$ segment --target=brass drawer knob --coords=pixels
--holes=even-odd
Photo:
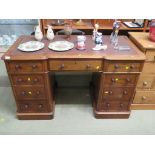
[[[30,91],[27,93],[30,95],[32,95],[32,92]]]
[[[143,83],[144,86],[147,86],[148,83],[145,81]]]
[[[111,95],[113,92],[111,91],[106,91],[103,93]]]
[[[96,69],[99,70],[100,68],[100,66],[96,66]]]
[[[29,81],[30,83],[31,79],[29,76],[27,80],[28,81]]]
[[[126,66],[125,69],[128,70],[129,68],[129,66]]]

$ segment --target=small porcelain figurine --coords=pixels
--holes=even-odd
[[[51,41],[52,40],[54,39],[54,33],[52,29],[52,26],[48,25],[47,35],[47,39]]]
[[[96,46],[92,49],[97,51],[102,50],[103,50],[107,49],[107,45],[103,45],[103,42],[102,37],[103,39],[102,33],[98,32],[96,33],[95,42]]]
[[[102,33],[98,32],[96,33],[95,44],[102,45],[103,45],[102,37]]]
[[[77,36],[77,44],[76,48],[79,50],[85,50],[86,49],[85,45],[86,37],[81,35],[82,36]]]
[[[43,37],[43,35],[41,31],[40,26],[39,25],[35,27],[35,39],[39,41],[41,41]]]

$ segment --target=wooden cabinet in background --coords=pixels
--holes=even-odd
[[[138,84],[136,89],[136,93],[134,98],[133,103],[131,107],[133,109],[155,109],[155,43],[149,40],[149,33],[141,32],[130,32],[129,34],[130,38],[139,48],[142,52],[146,54],[146,59],[142,72],[138,81]]]
[[[82,25],[80,25],[76,24],[79,19],[63,19],[64,21],[64,23],[71,23],[73,29],[77,29],[82,30],[88,32],[85,34],[92,34],[92,30],[94,29],[94,26],[97,22],[100,25],[99,29],[102,30],[112,30],[113,26],[114,19],[82,19]],[[144,21],[144,27],[140,28],[130,28],[123,24],[124,21],[132,21],[135,19],[117,19],[120,20],[122,23],[120,30],[131,31],[144,31],[148,30],[148,21],[146,18]],[[57,20],[55,19],[40,19],[40,26],[45,36],[47,29],[47,25],[52,25],[53,21]],[[64,24],[62,25],[54,25],[53,28],[55,31],[56,33],[56,31],[64,29]]]

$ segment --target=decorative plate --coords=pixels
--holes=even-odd
[[[49,47],[49,49],[56,51],[61,51],[59,52],[63,51],[66,51],[72,49],[74,46],[74,44],[70,42],[66,41],[56,41],[51,43],[50,43],[48,47]]]
[[[31,52],[39,50],[43,48],[44,48],[44,43],[37,41],[31,41],[23,43],[18,46],[18,49],[25,52]]]

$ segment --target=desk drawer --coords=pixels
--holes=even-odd
[[[45,88],[41,86],[32,86],[34,87],[30,86],[23,87],[25,86],[21,87],[23,86],[14,86],[17,99],[19,100],[32,99],[46,99],[46,95]]]
[[[79,60],[76,61],[72,60],[67,60],[69,61],[64,60],[60,61],[62,60],[52,60],[49,62],[49,66],[50,70],[62,71],[64,70],[68,71],[66,70],[72,70],[75,71],[73,70],[77,71],[75,70],[83,71],[81,70],[88,71],[97,71],[102,70],[102,61],[98,60],[85,60],[87,61],[81,60],[83,61]]]
[[[138,78],[139,77],[135,74],[103,74],[102,77],[102,79],[103,77],[105,82],[102,84],[105,86],[135,86]]]
[[[142,73],[145,74],[155,74],[155,62],[146,62],[144,65]]]
[[[21,72],[40,72],[44,71],[44,69],[43,62],[39,61],[10,61],[12,62],[8,62],[8,66],[9,68],[8,72],[20,73]]]
[[[150,61],[155,62],[155,50],[148,50],[146,53],[146,61]]]
[[[112,111],[110,112],[119,111],[129,111],[130,107],[130,106],[129,102],[120,101],[122,102],[118,101],[105,101],[99,105],[98,106],[98,110],[101,111],[108,111],[106,112],[110,111],[108,112]]]
[[[40,113],[45,112],[49,112],[50,110],[50,109],[47,105],[45,101],[18,101],[17,108],[17,112],[18,112],[22,113],[20,112],[27,113],[34,113],[32,112],[36,113],[36,112]]]
[[[147,75],[141,74],[137,84],[137,88],[142,89],[149,89],[154,88],[154,80],[155,76],[153,75]]]
[[[14,85],[43,85],[44,83],[44,79],[43,75],[31,75],[25,74],[23,75],[11,75],[11,78]]]
[[[137,90],[134,98],[133,103],[138,104],[155,104],[155,91],[143,91]]]
[[[127,101],[131,100],[134,93],[134,87],[121,87],[123,88],[119,87],[115,87],[117,88],[111,87],[105,87],[103,90],[103,100],[118,100]]]
[[[118,61],[117,61],[105,61],[104,68],[105,72],[141,72],[143,63],[135,62]]]

